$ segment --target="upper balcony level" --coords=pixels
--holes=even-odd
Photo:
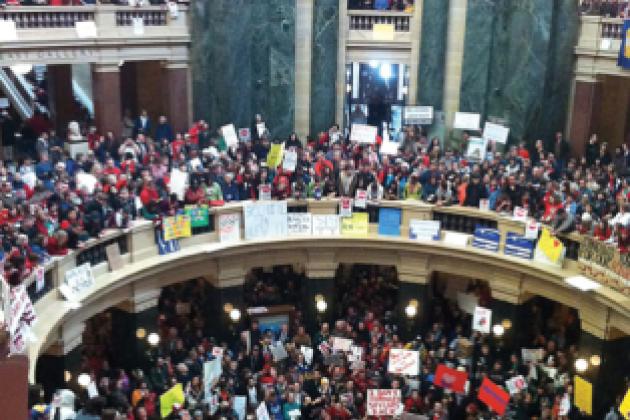
[[[43,64],[54,64],[83,62],[110,63],[129,60],[167,59],[170,54],[182,59],[187,58],[186,48],[190,40],[190,33],[187,5],[178,5],[173,11],[165,6],[144,6],[140,7],[109,5],[104,4],[89,6],[10,6],[0,10],[0,19],[14,22],[16,30],[14,35],[5,33],[0,36],[2,43],[0,47],[0,66],[12,65],[18,62],[25,62]],[[86,25],[82,22],[88,22],[87,26],[95,27],[95,33],[84,34],[77,30],[77,25]]]
[[[577,78],[590,78],[595,77],[599,74],[614,75],[626,75],[630,74],[627,70],[624,70],[617,66],[617,60],[619,53],[623,31],[623,19],[598,16],[591,16],[585,15],[580,17],[581,21],[579,36],[575,49],[576,59],[575,73]]]

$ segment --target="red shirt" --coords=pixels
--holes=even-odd
[[[151,202],[159,199],[159,196],[157,190],[153,188],[145,187],[141,191],[140,195],[140,199],[143,205],[146,206]]]

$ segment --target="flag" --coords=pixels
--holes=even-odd
[[[160,409],[161,417],[164,418],[168,416],[173,410],[174,404],[178,404],[182,405],[185,401],[185,396],[183,390],[182,384],[178,383],[170,389],[160,396]]]
[[[619,55],[618,62],[618,66],[619,66],[625,69],[630,69],[630,19],[624,21],[624,22],[621,40],[622,39]]]
[[[465,385],[468,378],[467,373],[450,368],[443,364],[439,364],[434,377],[433,383],[437,386],[450,390],[456,393],[465,393]]]
[[[478,393],[478,399],[486,404],[491,409],[500,415],[504,415],[510,398],[508,393],[502,388],[494,383],[486,377],[483,380]]]
[[[170,253],[176,252],[180,250],[180,245],[178,239],[173,239],[168,241],[164,240],[163,232],[162,229],[155,229],[155,240],[158,247],[159,255],[164,255]]]
[[[538,243],[538,247],[543,254],[549,259],[549,261],[555,264],[560,260],[564,251],[564,247],[562,243],[557,238],[553,236],[547,228],[543,228],[541,236]]]
[[[592,415],[592,384],[579,376],[575,375],[574,380],[574,403],[577,408],[581,411],[589,415]]]

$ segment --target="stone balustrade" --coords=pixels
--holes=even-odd
[[[74,27],[76,22],[85,21],[94,21],[95,15],[95,8],[77,7],[54,7],[42,6],[26,7],[20,6],[18,7],[9,7],[0,11],[0,20],[14,20],[17,29],[39,29],[62,28],[70,28]]]
[[[349,30],[363,30],[372,31],[375,24],[382,24],[393,25],[395,32],[409,32],[410,30],[411,14],[401,12],[352,10],[348,12],[349,18]]]
[[[617,66],[617,59],[621,44],[623,24],[623,19],[619,18],[611,18],[596,16],[580,16],[581,23],[579,34],[575,49],[576,59],[575,71],[576,75],[579,79],[591,79],[600,74],[623,75],[623,70]]]

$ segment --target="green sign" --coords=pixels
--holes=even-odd
[[[191,228],[205,227],[209,226],[209,210],[207,205],[203,205],[199,206],[185,206],[185,214],[189,216],[191,220]]]

